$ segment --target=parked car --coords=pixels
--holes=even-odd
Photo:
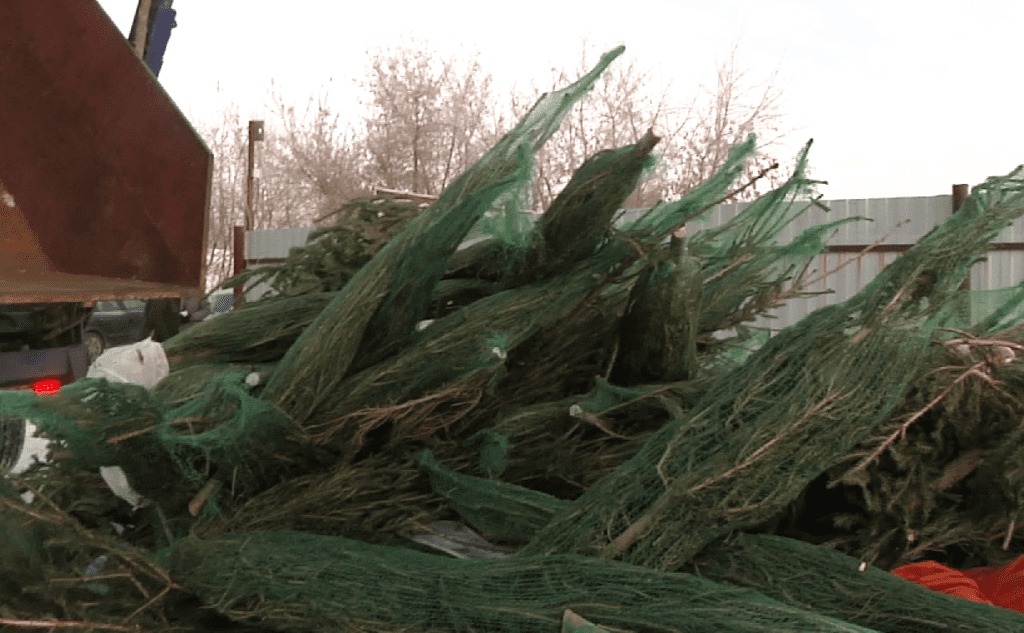
[[[86,324],[83,342],[87,347],[90,364],[106,349],[113,346],[129,344],[143,340],[149,333],[145,331],[145,301],[128,299],[111,301],[97,301],[92,314]]]
[[[205,317],[205,319],[210,319],[225,313],[233,309],[235,301],[234,290],[220,290],[212,293],[208,298],[209,313]]]

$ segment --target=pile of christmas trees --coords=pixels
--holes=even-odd
[[[958,213],[926,236],[853,298],[813,313],[767,341],[738,326],[801,294],[806,272],[839,222],[811,228],[786,245],[776,243],[783,228],[816,201],[802,150],[791,178],[721,227],[688,234],[685,227],[734,192],[755,140],[735,146],[719,172],[678,201],[658,205],[626,224],[616,215],[653,162],[656,135],[588,157],[537,223],[518,222],[527,206],[535,153],[621,50],[617,48],[576,84],[544,96],[516,127],[424,210],[390,197],[353,201],[339,220],[274,270],[261,272],[279,294],[187,330],[164,344],[171,373],[153,388],[86,378],[49,397],[0,392],[0,411],[25,416],[54,441],[50,460],[6,481],[0,504],[5,539],[0,548],[0,621],[8,626],[162,631],[196,630],[533,631],[596,627],[634,631],[1024,631],[1024,615],[929,591],[886,573],[899,564],[930,558],[955,566],[1002,564],[1023,551],[1013,537],[1024,484],[1024,432],[1020,431],[1024,332],[1016,327],[1024,292],[1008,292],[1004,304],[982,323],[967,322],[962,279],[1000,231],[1024,212],[1022,172],[979,185]],[[112,469],[135,493],[130,504],[112,492]],[[462,249],[471,228],[490,226],[491,238]]]

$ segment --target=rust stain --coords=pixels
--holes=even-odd
[[[0,238],[0,287],[6,286],[7,278],[27,269],[51,270],[52,266],[43,253],[39,243],[14,198],[0,181],[0,224],[3,228]]]

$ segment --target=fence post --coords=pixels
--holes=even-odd
[[[967,198],[969,193],[969,188],[967,184],[954,184],[952,187],[952,210],[954,214],[959,210]],[[971,277],[969,272],[960,286],[960,290],[971,290]]]
[[[233,276],[241,273],[246,267],[246,255],[245,248],[246,230],[244,226],[233,226]],[[236,306],[241,306],[244,302],[244,297],[242,294],[242,286],[238,286],[234,288],[234,301]]]

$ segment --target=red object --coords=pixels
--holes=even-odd
[[[892,570],[892,574],[900,577],[935,591],[1005,608],[1024,613],[1024,555],[1000,568],[981,568],[959,571],[933,561],[914,563]]]
[[[212,154],[95,0],[0,0],[0,79],[0,304],[182,296],[198,292],[202,285]]]
[[[60,381],[55,379],[44,379],[36,382],[31,385],[31,388],[36,394],[43,395],[53,394],[58,392],[62,386]]]

